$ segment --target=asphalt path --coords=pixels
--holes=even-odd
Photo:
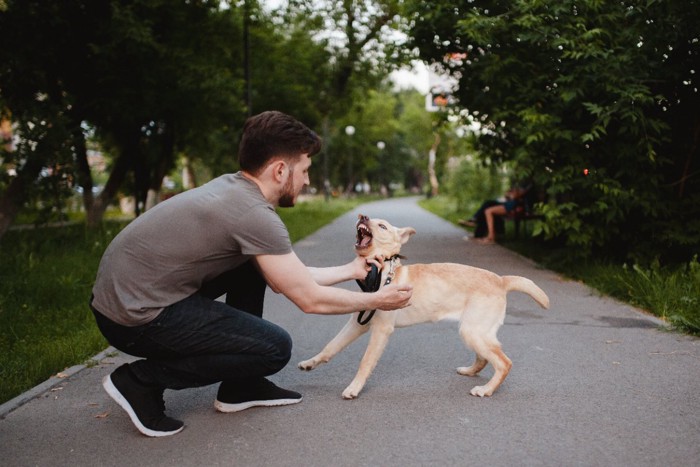
[[[286,407],[250,409],[236,414],[219,414],[212,408],[217,386],[166,392],[167,413],[187,423],[181,434],[156,440],[139,435],[124,412],[103,391],[100,379],[130,357],[109,350],[95,358],[99,364],[74,367],[0,408],[0,463],[7,466],[50,465],[97,466],[217,466],[351,466],[486,465],[697,466],[700,461],[700,340],[663,329],[660,321],[632,307],[600,295],[579,282],[569,281],[498,245],[485,246],[463,241],[464,231],[418,207],[414,197],[368,203],[295,244],[295,252],[310,266],[338,265],[353,259],[354,225],[358,213],[384,218],[396,226],[413,226],[418,231],[403,249],[406,264],[425,262],[456,262],[531,278],[549,294],[552,309],[543,311],[526,294],[510,293],[506,321],[498,336],[514,365],[509,376],[491,399],[469,396],[470,387],[485,383],[493,372],[489,366],[476,379],[457,375],[455,368],[471,364],[474,354],[463,346],[455,323],[426,324],[397,330],[358,400],[342,400],[341,392],[353,378],[368,340],[365,335],[328,364],[308,373],[298,370],[295,363],[314,355],[332,338],[348,318],[344,316],[326,317],[305,315],[286,299],[269,292],[264,317],[287,328],[294,340],[293,361],[271,380],[304,394],[303,403]],[[353,282],[341,286],[358,289]]]

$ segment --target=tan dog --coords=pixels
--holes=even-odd
[[[416,231],[412,228],[396,228],[383,219],[371,219],[360,214],[357,224],[357,241],[355,248],[358,255],[368,258],[377,258],[383,263],[381,284],[385,284],[387,276],[393,274],[393,282],[413,285],[413,293],[410,305],[402,309],[391,311],[378,311],[367,325],[358,324],[358,313],[353,314],[349,321],[318,355],[299,363],[298,368],[309,371],[326,362],[365,332],[371,330],[370,340],[355,378],[343,392],[341,397],[352,400],[358,396],[382,354],[394,329],[427,322],[434,322],[446,319],[459,321],[459,332],[466,345],[476,352],[476,359],[473,365],[456,369],[460,375],[475,376],[490,362],[496,372],[486,385],[473,387],[470,392],[474,396],[491,396],[504,380],[511,369],[512,363],[502,350],[496,335],[505,318],[506,306],[506,296],[509,291],[519,291],[528,294],[544,308],[549,308],[549,300],[546,294],[529,279],[517,276],[499,276],[486,270],[458,264],[442,263],[401,266],[397,256],[401,248]]]

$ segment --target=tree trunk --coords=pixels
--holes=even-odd
[[[101,225],[106,208],[113,199],[121,186],[126,176],[129,166],[128,158],[121,154],[116,160],[107,182],[103,190],[100,194],[94,201],[89,211],[86,212],[87,224],[88,228],[95,228]]]
[[[160,195],[160,191],[151,188],[147,191],[145,204],[144,211],[147,211],[155,206],[159,201]]]
[[[184,190],[188,190],[197,186],[197,182],[196,175],[193,168],[191,160],[187,156],[183,156],[183,165],[182,182]]]
[[[156,205],[159,201],[163,180],[173,166],[174,154],[174,133],[171,128],[171,125],[166,124],[162,139],[162,151],[157,166],[150,170],[151,175],[147,192],[144,209],[146,211]]]
[[[18,179],[14,179],[2,197],[0,197],[0,239],[5,234],[14,221],[15,218],[19,211],[22,201],[24,188]]]
[[[428,171],[431,188],[430,197],[439,195],[439,183],[436,174],[435,169],[436,155],[438,147],[440,143],[440,136],[436,132],[435,136],[435,140],[429,152]]]
[[[0,197],[0,238],[2,238],[12,224],[26,199],[28,186],[38,177],[42,167],[41,161],[36,158],[29,157],[25,165],[21,167],[17,175],[10,182],[5,192]]]
[[[147,194],[150,187],[150,169],[145,159],[145,155],[141,151],[141,146],[137,143],[131,148],[129,157],[133,171],[134,177],[135,214],[137,217],[145,210]]]
[[[87,147],[84,135],[79,124],[73,132],[73,140],[75,147],[75,151],[77,168],[76,172],[79,186],[83,189],[82,197],[85,212],[89,212],[92,208],[94,201],[92,176],[87,157]]]
[[[700,121],[696,120],[695,127],[693,133],[693,142],[688,154],[684,167],[682,175],[679,181],[680,185],[678,191],[678,198],[682,199],[684,196],[686,181],[690,176],[690,171],[692,159],[694,155],[700,146]]]

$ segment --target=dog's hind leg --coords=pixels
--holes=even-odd
[[[502,350],[499,342],[494,338],[479,336],[463,332],[462,335],[465,341],[477,354],[475,363],[471,367],[465,368],[458,368],[458,372],[463,375],[474,376],[485,367],[486,363],[491,363],[494,368],[494,374],[487,384],[482,386],[477,386],[471,389],[470,394],[478,397],[491,396],[504,380],[512,367],[512,363]]]
[[[493,376],[485,386],[476,386],[470,390],[470,394],[474,396],[484,397],[485,396],[491,396],[494,392],[502,383],[510,371],[512,364],[511,360],[503,352],[499,343],[497,341],[493,342],[485,342],[478,352],[483,355],[486,360],[493,365],[495,371]]]
[[[393,322],[375,323],[372,326],[371,333],[368,345],[359,367],[358,371],[355,377],[348,387],[343,391],[342,396],[345,399],[355,399],[363,388],[367,380],[376,366],[383,352],[394,329]],[[390,312],[381,312],[387,314]]]
[[[482,369],[487,365],[488,361],[482,357],[478,354],[476,354],[475,362],[471,366],[467,367],[458,367],[457,371],[460,375],[469,376],[477,376]]]
[[[471,310],[460,325],[460,334],[467,346],[476,352],[476,359],[473,365],[469,367],[461,367],[457,370],[460,375],[475,376],[490,362],[494,368],[494,374],[487,384],[482,386],[477,386],[471,389],[470,394],[478,397],[491,396],[502,383],[510,371],[512,363],[502,350],[501,345],[497,339],[496,334],[503,321],[502,319],[505,313],[505,300],[500,303],[481,304],[479,308]],[[483,317],[491,317],[490,323]]]
[[[367,331],[370,326],[364,326],[358,323],[356,318],[358,314],[353,314],[345,325],[341,330],[324,348],[320,353],[310,359],[303,361],[298,364],[299,368],[306,371],[311,371],[321,364],[330,361],[334,356]]]
[[[477,347],[481,347],[477,343],[478,336],[474,335],[470,326],[465,323],[461,323],[459,332],[466,346],[475,351],[476,354],[474,363],[468,367],[458,367],[457,371],[460,375],[469,376],[477,376],[482,369],[487,365],[488,361],[476,351]]]

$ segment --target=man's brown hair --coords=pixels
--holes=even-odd
[[[266,111],[247,119],[244,126],[243,133],[239,146],[238,156],[241,169],[256,176],[273,158],[278,157],[290,161],[297,158],[302,154],[306,154],[310,157],[320,151],[322,142],[319,136],[302,123],[290,116],[278,111]]]

